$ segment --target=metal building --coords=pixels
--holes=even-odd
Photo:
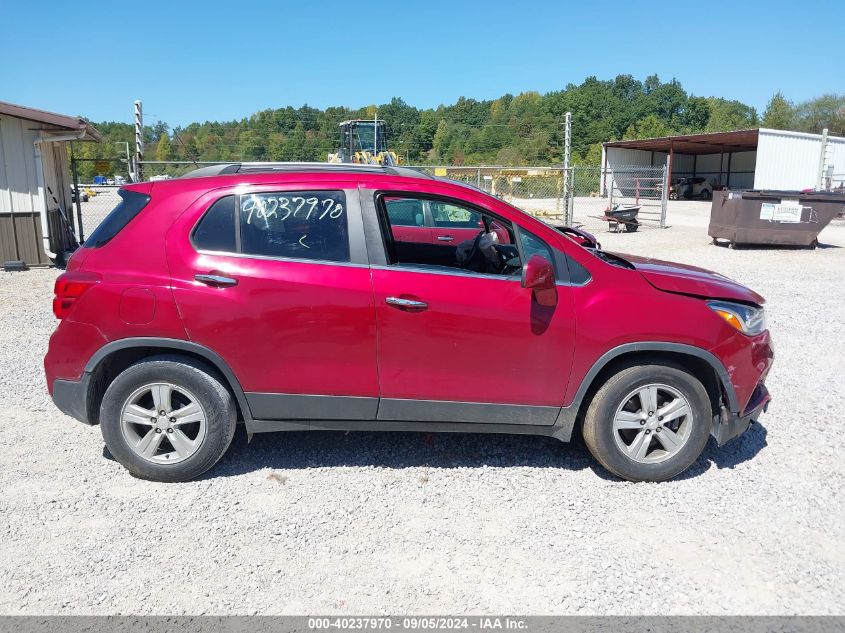
[[[760,128],[748,130],[675,136],[603,143],[602,164],[608,170],[624,166],[663,166],[670,157],[670,178],[673,183],[685,177],[703,177],[716,187],[722,186],[733,189],[776,189],[781,190],[836,189],[845,185],[845,138],[816,134]]]
[[[66,143],[72,141],[100,141],[100,133],[83,119],[0,102],[0,263],[8,261],[22,261],[29,265],[47,264],[66,248],[66,230],[61,216],[60,207],[65,213],[72,224],[72,201]]]

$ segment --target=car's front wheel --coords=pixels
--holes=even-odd
[[[706,390],[699,380],[684,370],[671,364],[655,361],[649,364],[628,366],[609,378],[593,397],[584,419],[583,434],[585,442],[593,456],[608,470],[618,476],[631,481],[662,481],[670,479],[684,471],[699,457],[708,441],[711,423],[711,406]]]
[[[163,482],[187,481],[197,477],[213,466],[227,450],[234,434],[236,423],[236,408],[231,394],[209,368],[189,358],[160,356],[148,358],[129,367],[117,376],[107,389],[100,409],[100,426],[107,447],[112,456],[136,477]]]

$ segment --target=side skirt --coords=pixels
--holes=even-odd
[[[426,432],[481,433],[516,434],[547,436],[566,442],[570,440],[574,424],[575,412],[570,416],[559,416],[557,422],[553,425],[455,423],[449,422],[379,420],[252,420],[246,422],[246,428],[249,435],[257,433],[290,431],[393,431]]]
[[[553,407],[466,402],[394,399],[340,396],[305,395],[246,392],[253,419],[245,421],[247,434],[283,431],[339,430],[344,431],[396,431],[519,434],[550,436],[569,442],[575,422],[577,407]]]

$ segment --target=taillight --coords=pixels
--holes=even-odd
[[[95,285],[100,282],[101,278],[99,274],[88,272],[75,271],[64,273],[57,278],[54,287],[53,313],[58,319],[62,319],[67,316],[75,303],[86,291]]]

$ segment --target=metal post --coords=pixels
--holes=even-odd
[[[141,100],[135,100],[134,105],[135,144],[135,175],[138,182],[143,181],[143,171],[142,164],[144,152],[144,143],[143,136],[144,128],[143,124],[142,105]]]
[[[76,160],[73,151],[73,144],[71,144],[71,168],[73,181],[74,185],[77,216],[77,228],[78,240],[81,245],[84,241],[84,231],[81,210],[81,193]]]
[[[566,201],[566,216],[565,224],[570,225],[574,224],[574,195],[570,195]],[[574,192],[575,174],[574,168],[570,167],[569,170],[569,189],[570,193]]]
[[[480,190],[481,186],[481,173],[480,169],[481,168],[477,169],[477,186]]]
[[[601,180],[600,195],[603,197],[607,196],[607,179],[608,163],[607,148],[603,146],[602,150],[603,158],[603,164],[601,172]]]
[[[563,195],[565,207],[568,215],[571,206],[569,202],[571,195],[571,190],[569,186],[569,175],[571,168],[571,112],[565,112],[564,133],[565,133],[564,146],[563,167],[564,171],[564,182]],[[571,223],[571,219],[564,221],[568,224]]]
[[[669,155],[667,160],[668,168],[668,178],[671,187],[672,169],[674,150],[674,140],[670,140],[670,150]]]
[[[672,158],[671,155],[667,157],[667,162],[663,169],[663,183],[661,197],[660,228],[666,228],[666,223],[669,192],[669,174],[671,174],[671,162]]]
[[[125,161],[126,161],[127,170],[130,182],[134,182],[135,180],[133,173],[133,164],[130,157],[129,144],[128,142],[120,141],[113,142],[117,145],[122,145],[125,147],[126,157]]]
[[[561,170],[558,174],[556,181],[556,202],[555,211],[556,215],[560,215],[561,198],[562,196],[563,180],[566,176],[566,171]]]
[[[826,158],[826,152],[828,140],[828,128],[824,128],[822,132],[821,141],[821,146],[819,158],[819,163],[816,190],[821,191],[824,187],[824,177]]]

